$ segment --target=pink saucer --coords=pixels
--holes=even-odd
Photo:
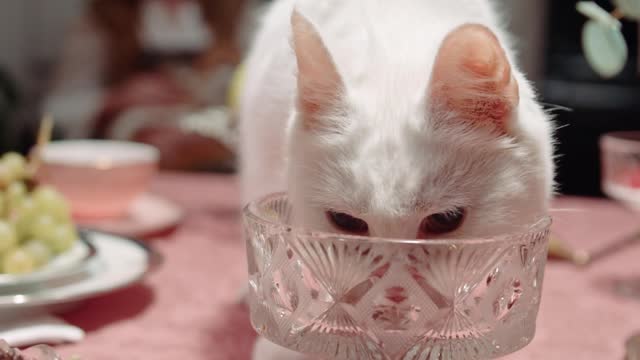
[[[74,220],[80,226],[85,227],[122,236],[134,238],[143,238],[158,234],[170,230],[179,224],[184,215],[183,210],[176,204],[157,195],[149,193],[144,193],[134,201],[126,215],[118,218],[88,219],[79,218]]]

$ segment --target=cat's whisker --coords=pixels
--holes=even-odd
[[[543,105],[545,109],[545,111],[549,112],[560,111],[564,111],[571,112],[574,110],[573,109],[568,107],[557,104],[546,103],[542,102],[541,105]]]

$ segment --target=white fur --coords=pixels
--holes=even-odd
[[[509,42],[487,0],[280,0],[275,3],[265,19],[246,64],[246,81],[241,104],[241,175],[243,198],[246,202],[276,191],[287,191],[293,204],[295,219],[301,225],[321,230],[332,230],[324,212],[329,209],[347,212],[367,221],[371,235],[414,239],[420,222],[425,216],[460,206],[469,210],[462,226],[450,237],[481,236],[501,233],[526,224],[547,213],[553,185],[551,126],[548,117],[536,100],[533,90],[515,63]],[[465,23],[484,24],[496,34],[506,51],[519,87],[520,101],[509,126],[509,136],[504,137],[458,125],[452,114],[431,112],[427,95],[433,65],[442,41],[452,30]],[[291,16],[294,5],[315,25],[335,63],[347,90],[348,112],[325,120],[338,122],[341,132],[320,134],[306,130],[295,107],[296,85],[296,61],[291,45]],[[258,359],[285,359],[276,347],[261,342]],[[437,122],[450,121],[452,126],[434,127]]]

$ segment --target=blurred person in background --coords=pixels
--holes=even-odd
[[[226,107],[228,86],[235,68],[240,61],[249,36],[244,30],[251,29],[249,14],[253,4],[251,0],[93,0],[88,3],[85,17],[71,30],[62,54],[52,90],[45,104],[45,111],[51,113],[67,138],[107,138],[140,141],[157,146],[161,152],[161,167],[171,169],[193,169],[228,168],[234,157],[233,125]]]

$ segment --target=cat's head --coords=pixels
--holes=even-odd
[[[313,25],[298,12],[292,15],[293,43],[298,65],[296,110],[289,134],[289,192],[296,224],[317,230],[399,238],[418,238],[484,236],[510,231],[513,227],[527,224],[546,214],[551,188],[551,161],[548,149],[549,136],[546,131],[521,123],[534,120],[541,124],[547,121],[532,97],[521,99],[518,82],[504,50],[496,36],[487,27],[472,24],[461,26],[447,35],[438,50],[421,92],[413,95],[399,91],[396,97],[391,91],[386,98],[372,96],[366,89],[351,88],[346,84],[329,51]],[[397,80],[391,86],[402,86],[401,80]]]

